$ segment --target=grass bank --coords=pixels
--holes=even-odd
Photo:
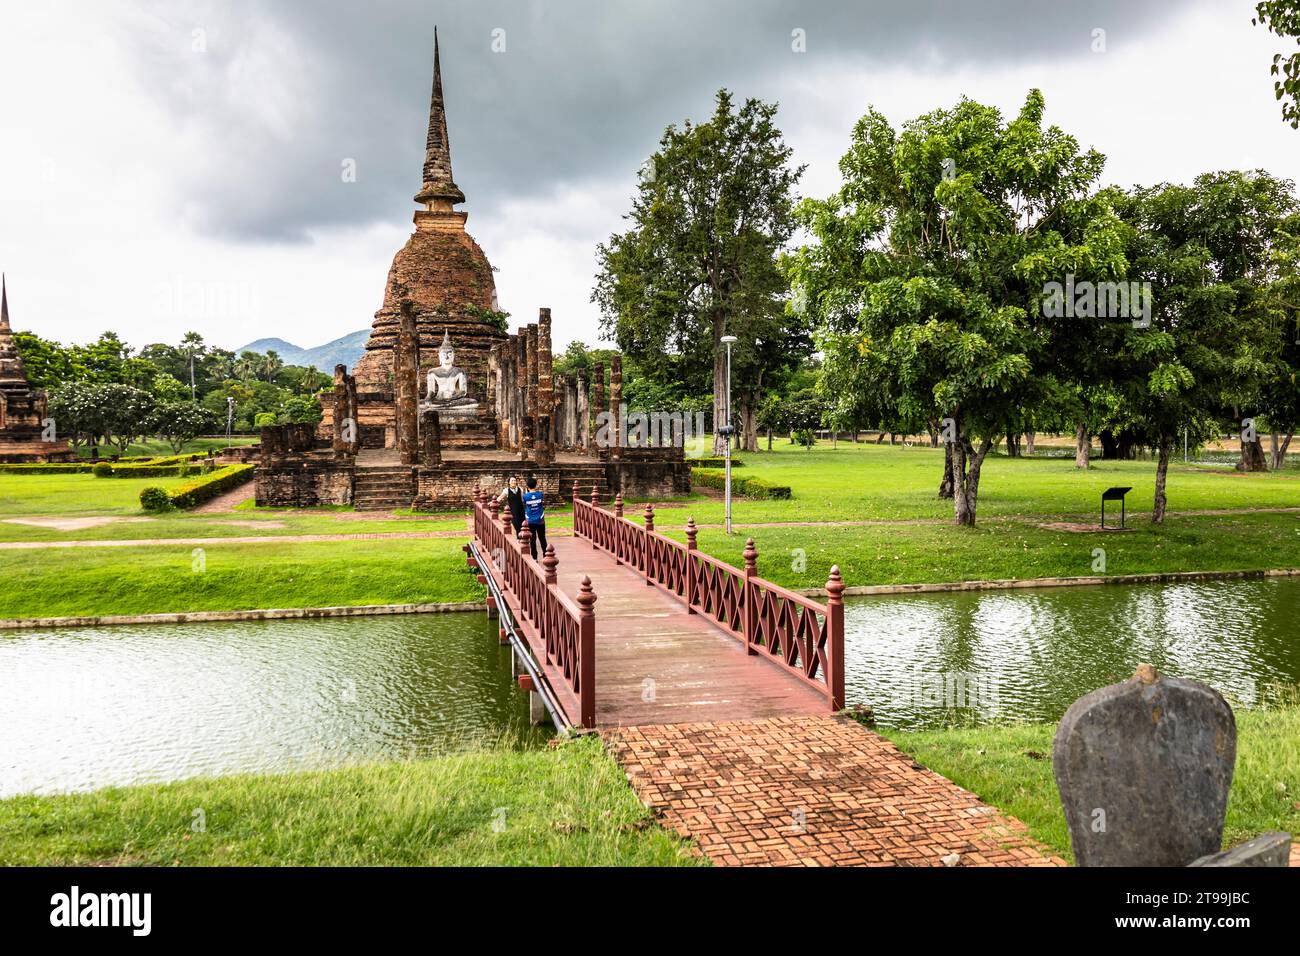
[[[0,577],[23,585],[0,589],[0,618],[118,615],[193,611],[382,604],[465,602],[483,598],[484,590],[465,563],[461,538],[258,544],[205,543],[199,550],[188,545],[0,551]]]
[[[1072,861],[1068,835],[1052,771],[1051,756],[1055,724],[1020,725],[909,732],[879,730],[918,761],[1025,823],[1033,837]],[[1272,829],[1300,834],[1300,706],[1276,709],[1235,709],[1238,732],[1238,756],[1231,788],[1224,837],[1225,849]]]
[[[627,785],[622,773],[596,737],[587,737],[545,750],[497,750],[401,763],[372,764],[331,771],[271,776],[238,776],[47,797],[17,797],[0,801],[0,865],[380,865],[625,866],[703,865],[676,836],[658,827]]]

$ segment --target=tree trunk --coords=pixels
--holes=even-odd
[[[770,426],[767,430],[767,450],[770,451],[772,450],[773,440],[773,430]]]
[[[953,465],[954,453],[954,443],[944,443],[945,459],[943,477],[939,487],[938,498],[943,499],[950,499],[954,497],[954,469]]]
[[[1034,431],[1027,431],[1025,434],[1025,454],[1029,456],[1033,456],[1035,447],[1035,438],[1036,436]]]
[[[895,445],[895,433],[891,431],[889,434],[889,443],[891,447]]]
[[[1259,472],[1268,470],[1268,466],[1260,440],[1257,438],[1252,441],[1242,441],[1240,459],[1236,470],[1243,472]]]
[[[885,432],[883,430],[878,433],[877,438],[875,443],[878,445],[882,444],[885,436]]]
[[[758,451],[757,438],[757,420],[755,412],[756,402],[750,398],[745,401],[740,410],[742,421],[741,444],[742,451],[753,452]]]
[[[1290,428],[1279,445],[1277,432],[1274,432],[1272,437],[1271,464],[1273,470],[1281,469],[1285,463],[1285,457],[1294,433]]]
[[[1019,436],[1011,433],[1006,433],[1007,453],[1008,457],[1020,457]]]
[[[1153,523],[1162,523],[1164,519],[1167,505],[1166,484],[1167,472],[1172,444],[1172,436],[1161,435],[1159,446],[1159,451],[1155,484]]]
[[[930,441],[930,445],[933,449],[938,447],[938,428],[939,424],[937,420],[932,419],[927,422],[927,430]]]
[[[1105,429],[1098,434],[1099,439],[1102,447],[1102,458],[1105,460],[1113,460],[1120,457],[1119,450],[1119,443],[1111,430]]]
[[[1086,423],[1081,422],[1077,425],[1076,434],[1076,444],[1075,467],[1079,469],[1086,469],[1090,468],[1091,435],[1088,433]]]
[[[983,461],[994,443],[988,437],[982,440],[980,448],[977,453],[968,438],[962,437],[954,446],[954,522],[959,526],[974,527],[976,522],[979,480]]]

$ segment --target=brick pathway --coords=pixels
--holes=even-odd
[[[1061,866],[1065,863],[1028,837],[1022,823],[997,811],[937,773],[921,768],[888,741],[843,716],[819,715],[768,718],[733,722],[635,726],[604,733],[640,799],[663,817],[665,824],[694,839],[708,857],[720,865]]]

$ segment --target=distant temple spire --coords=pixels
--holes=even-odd
[[[440,60],[437,33],[435,26],[435,51],[433,80],[426,146],[426,153],[423,169],[422,189],[414,198],[416,202],[424,204],[430,209],[450,210],[454,204],[465,202],[465,196],[453,179],[443,93],[440,72]]]
[[[0,332],[11,332],[7,301],[7,288],[5,276],[0,273]]]

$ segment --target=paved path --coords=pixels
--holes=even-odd
[[[583,574],[591,576],[596,597],[596,719],[599,727],[705,721],[723,721],[783,714],[824,714],[829,706],[825,695],[792,676],[775,663],[746,653],[743,644],[701,615],[688,613],[684,603],[658,587],[646,586],[645,578],[581,538],[547,536],[558,557],[557,583],[571,597],[576,597]]]
[[[846,717],[819,714],[728,722],[638,726],[606,731],[605,736],[642,802],[660,814],[665,824],[694,839],[711,860],[720,865],[1064,866],[1064,862],[1027,836],[1024,824],[1000,812],[935,772],[921,768],[889,742]]]

